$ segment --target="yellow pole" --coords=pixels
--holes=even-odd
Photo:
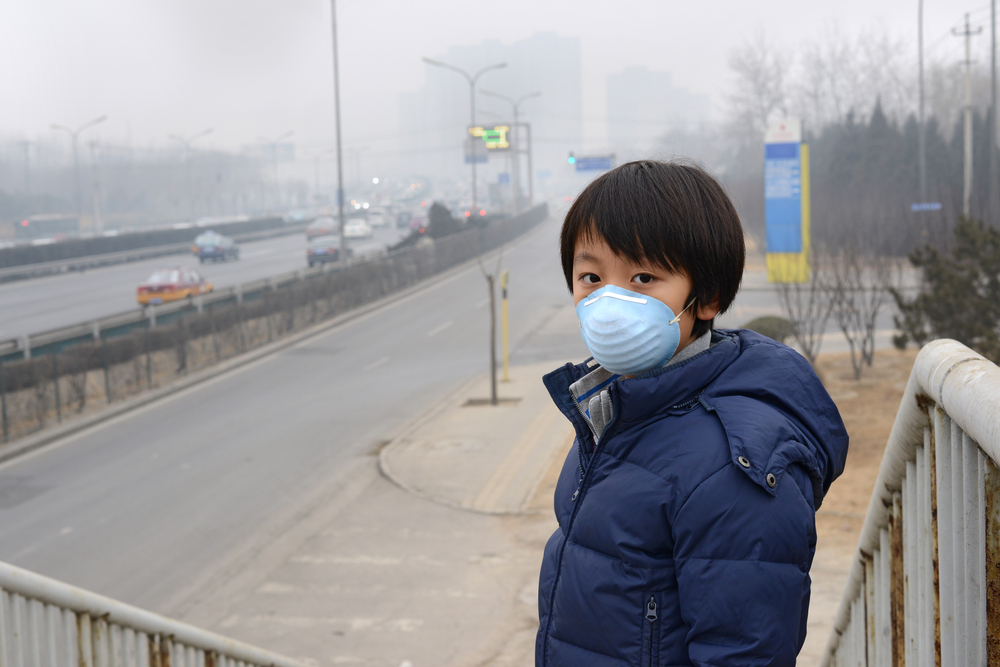
[[[502,337],[503,359],[503,372],[502,381],[509,382],[509,363],[508,310],[507,287],[509,276],[509,270],[505,270],[501,273],[500,284],[502,292]]]

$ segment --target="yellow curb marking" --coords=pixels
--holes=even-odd
[[[499,510],[498,504],[517,477],[527,460],[560,413],[553,407],[547,407],[541,411],[511,449],[486,483],[472,504],[474,508],[485,510]]]

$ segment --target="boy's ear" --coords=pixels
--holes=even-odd
[[[699,320],[712,320],[719,314],[720,310],[718,298],[715,298],[711,303],[704,305],[697,305],[696,318]]]

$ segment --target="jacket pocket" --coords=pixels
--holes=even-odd
[[[657,667],[659,663],[660,624],[658,597],[656,593],[646,593],[644,597],[642,645],[641,650],[642,659],[640,663],[642,667]]]

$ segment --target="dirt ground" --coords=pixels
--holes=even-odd
[[[817,515],[824,518],[819,537],[831,541],[849,540],[851,551],[855,547],[863,518],[868,506],[882,457],[917,352],[915,348],[903,351],[893,349],[877,351],[872,367],[864,369],[860,380],[855,380],[848,353],[820,355],[817,364],[820,377],[840,411],[850,437],[848,456],[845,472],[833,485]]]

